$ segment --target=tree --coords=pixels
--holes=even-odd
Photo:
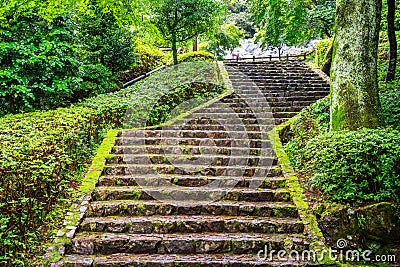
[[[177,53],[177,44],[189,40],[202,33],[211,30],[216,27],[223,7],[215,0],[156,0],[150,2],[151,18],[152,22],[156,25],[166,40],[169,41],[172,47],[173,53],[174,64],[178,64]]]
[[[388,36],[390,45],[389,60],[388,67],[386,75],[386,82],[394,80],[395,76],[397,57],[397,43],[395,29],[395,19],[396,5],[396,1],[394,0],[387,0],[387,4],[388,8],[387,13],[387,24]]]
[[[217,31],[210,34],[206,37],[207,41],[207,49],[216,55],[219,59],[223,59],[224,54],[228,50],[232,51],[240,45],[240,40],[243,39],[245,31],[240,29],[232,22],[231,23],[225,24],[219,27]]]
[[[281,46],[283,43],[289,45],[296,45],[324,35],[331,38],[333,27],[336,1],[332,0],[319,0],[321,1],[311,0],[306,1],[300,0],[255,0],[252,5],[251,11],[253,16],[253,20],[259,29],[255,39],[262,42],[263,48],[267,45],[272,46]]]
[[[345,129],[354,130],[365,127],[370,128],[374,128],[380,125],[379,114],[381,109],[379,100],[377,78],[377,60],[380,23],[382,4],[380,0],[338,0],[335,27],[335,37],[333,49],[333,58],[331,74],[331,129],[336,131]]]

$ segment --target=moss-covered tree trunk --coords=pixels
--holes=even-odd
[[[382,4],[381,0],[338,0],[337,4],[333,58],[331,73],[331,129],[335,131],[344,129],[353,130],[365,127],[370,128],[374,128],[380,125],[379,114],[381,109],[379,99],[377,77],[377,60],[379,35]]]

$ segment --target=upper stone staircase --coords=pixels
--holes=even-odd
[[[252,89],[248,86],[251,84],[259,88],[264,94],[268,102],[275,119],[275,123],[279,124],[284,122],[295,115],[305,107],[328,95],[330,91],[330,86],[328,82],[304,63],[300,61],[286,61],[254,62],[248,61],[240,62],[233,61],[231,62],[226,62],[228,72],[230,73],[229,77],[233,84],[233,88],[244,87],[248,87],[250,93]],[[241,78],[244,74],[251,82],[242,80]]]
[[[264,259],[257,257],[258,252],[268,250],[302,251],[310,248],[310,240],[304,233],[304,223],[300,220],[298,211],[289,192],[285,187],[285,179],[275,157],[275,153],[266,133],[276,125],[291,117],[307,105],[328,94],[329,86],[316,74],[302,63],[295,61],[289,63],[281,62],[237,62],[225,64],[234,92],[214,103],[196,110],[185,119],[166,126],[149,129],[121,131],[93,194],[84,218],[70,246],[66,248],[66,256],[62,264],[68,266],[275,266],[309,266],[307,262],[291,260],[280,261],[275,257]]]

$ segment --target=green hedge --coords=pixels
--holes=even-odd
[[[178,61],[179,63],[188,62],[197,62],[204,61],[211,62],[215,60],[215,58],[213,54],[209,52],[203,51],[198,51],[196,52],[189,52],[182,54],[178,55]]]
[[[42,222],[54,205],[59,203],[61,199],[68,197],[69,189],[76,182],[75,175],[83,170],[85,163],[92,156],[94,146],[101,136],[102,123],[98,119],[93,109],[75,108],[59,109],[53,111],[37,112],[4,117],[0,119],[0,145],[1,149],[0,168],[0,262],[17,265],[24,261],[26,255],[33,245],[35,238],[41,238]]]
[[[383,201],[399,201],[400,187],[400,133],[392,128],[399,128],[399,94],[395,92],[389,92],[381,95],[383,115],[387,123],[388,129],[367,129],[351,132],[329,132],[329,97],[322,99],[299,113],[280,132],[280,136],[285,145],[285,149],[293,166],[306,177],[310,184],[323,193],[329,199],[343,203],[359,204]]]
[[[130,87],[114,93],[97,96],[69,108],[7,116],[0,118],[0,147],[1,151],[0,166],[0,265],[15,266],[26,264],[43,237],[44,221],[55,205],[70,197],[71,188],[79,184],[78,174],[85,170],[105,130],[110,127],[119,127],[123,125],[126,110],[131,108],[130,118],[132,122],[141,122],[146,119],[155,124],[163,120],[174,107],[191,98],[197,99],[214,96],[222,92],[222,87],[217,84],[200,83],[195,81],[206,81],[206,78],[217,79],[215,75],[215,66],[211,64],[196,64],[184,64],[161,71]],[[197,77],[192,79],[187,77]]]
[[[312,174],[311,184],[322,190],[322,192],[333,200],[345,203],[362,204],[372,202],[391,201],[398,202],[400,198],[400,132],[383,129],[378,130],[368,129],[364,129],[360,131],[328,133],[309,140],[303,150],[296,151],[293,155],[301,157],[301,166],[303,171]]]

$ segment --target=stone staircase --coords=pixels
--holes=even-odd
[[[328,92],[328,86],[301,63],[293,62],[289,64],[276,62],[272,63],[231,63],[226,66],[234,92],[207,106],[198,109],[184,118],[168,126],[142,130],[125,130],[120,132],[114,147],[106,161],[106,166],[94,191],[84,218],[66,251],[66,255],[62,264],[68,266],[259,266],[309,266],[307,262],[293,260],[283,261],[270,254],[265,258],[265,251],[303,251],[310,248],[310,241],[304,233],[304,225],[285,185],[285,179],[276,161],[274,152],[266,133],[273,128],[275,123],[280,123]],[[256,90],[257,85],[262,91]]]
[[[330,89],[329,83],[307,65],[300,61],[274,61],[270,62],[228,62],[226,63],[230,78],[233,83],[234,87],[248,87],[250,94],[252,89],[249,85],[258,87],[264,94],[267,100],[275,118],[275,123],[279,124],[284,122],[295,115],[305,107],[309,106],[317,100],[329,95]],[[243,82],[241,75],[248,77],[247,81]]]

